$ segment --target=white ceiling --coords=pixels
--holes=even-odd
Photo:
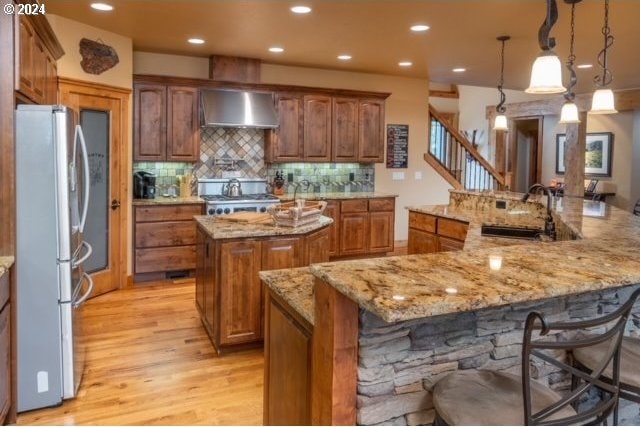
[[[87,0],[47,0],[47,11],[132,38],[135,50],[207,57],[214,54],[259,58],[266,62],[429,78],[433,82],[473,85],[490,87],[497,85],[499,76],[499,44],[495,38],[504,34],[512,36],[506,47],[505,87],[522,90],[527,86],[530,67],[538,52],[537,31],[545,16],[546,4],[544,0],[293,0],[205,0],[195,1],[135,0],[103,0],[115,7],[113,12],[98,12],[91,9]],[[640,88],[640,0],[611,0],[610,22],[615,41],[611,51],[609,65],[614,77],[613,88]],[[577,7],[577,62],[597,65],[596,57],[602,46],[603,0],[583,0]],[[558,0],[560,18],[552,33],[558,40],[557,52],[564,61],[568,54],[570,6]],[[594,87],[592,80],[599,69],[578,70],[578,92],[590,92]],[[311,6],[314,10],[308,15],[294,15],[288,8],[299,4]],[[432,28],[419,35],[408,30],[414,23],[426,23]],[[186,43],[188,37],[202,37],[207,42],[197,47]],[[285,47],[285,53],[273,54],[266,50],[273,45]],[[336,56],[345,52],[353,56],[350,62],[337,61]],[[414,66],[406,69],[396,65],[401,60],[413,61]],[[466,67],[467,73],[455,74],[450,70],[455,67]]]

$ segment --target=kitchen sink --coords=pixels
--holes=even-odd
[[[539,240],[543,234],[543,228],[532,227],[516,226],[503,225],[483,224],[481,228],[481,235],[484,236],[532,240]]]

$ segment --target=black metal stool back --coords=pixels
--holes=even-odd
[[[640,294],[640,288],[632,294],[629,300],[612,313],[596,319],[566,323],[548,323],[540,313],[532,312],[527,316],[523,344],[522,377],[525,417],[525,425],[556,425],[599,424],[606,420],[617,405],[620,391],[620,345],[629,316],[634,303]],[[549,363],[571,375],[573,387],[570,393],[558,401],[536,413],[532,413],[531,390],[531,361],[536,358]],[[577,348],[593,346],[605,342],[609,342],[608,348],[598,366],[591,373],[587,373],[549,355],[546,350],[569,350]],[[575,407],[580,399],[595,387],[603,391],[604,396],[597,404],[578,411],[576,415],[552,420],[554,414],[570,405]],[[572,331],[575,336],[567,340],[559,341],[550,341],[532,340],[533,332],[540,329],[540,336],[546,336],[553,332]],[[606,332],[582,336],[575,332],[589,328],[601,327],[606,327]],[[605,382],[600,378],[607,366],[613,362],[613,374],[611,382]]]
[[[633,211],[634,215],[639,216],[640,216],[640,198],[636,203]]]

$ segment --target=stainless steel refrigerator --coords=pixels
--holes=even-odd
[[[17,408],[19,412],[56,405],[76,395],[82,375],[85,351],[81,329],[83,305],[94,287],[90,276],[84,272],[82,264],[91,254],[91,246],[83,240],[83,231],[87,216],[89,197],[89,165],[86,147],[80,126],[74,124],[73,111],[63,106],[43,106],[19,105],[16,111],[16,219],[17,241],[16,270],[17,292],[17,351],[18,391]]]

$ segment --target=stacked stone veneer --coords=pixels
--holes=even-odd
[[[615,289],[469,312],[389,324],[364,309],[360,311],[359,361],[358,372],[357,421],[358,425],[430,425],[434,419],[432,389],[439,379],[454,371],[464,369],[482,369],[507,370],[515,374],[520,374],[521,355],[524,321],[531,310],[543,313],[548,321],[568,321],[589,319],[614,311],[639,285]],[[556,389],[567,389],[570,380],[556,367],[540,360],[532,360],[532,377]],[[637,303],[627,327],[627,333],[634,336],[640,335],[640,303]],[[638,406],[631,406],[625,415],[630,423],[639,424]],[[545,339],[558,340],[557,335]],[[557,354],[561,359],[565,354]]]

